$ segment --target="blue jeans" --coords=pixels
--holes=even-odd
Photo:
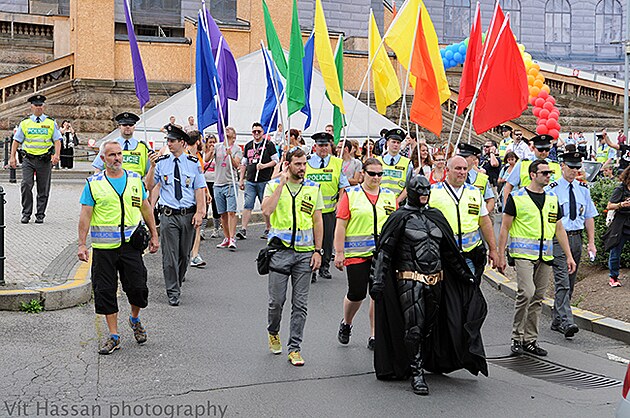
[[[620,261],[620,257],[623,250],[624,245],[629,238],[630,240],[630,236],[623,234],[621,238],[620,244],[610,250],[609,261],[609,268],[610,274],[609,272],[610,277],[615,277],[616,279],[619,275]]]
[[[264,195],[265,187],[268,182],[260,182],[256,183],[254,182],[246,181],[245,184],[244,209],[251,210],[254,208],[255,202],[257,197],[261,205]]]
[[[476,275],[476,270],[473,261],[467,258],[464,258],[466,262],[466,263],[470,269],[473,275]]]

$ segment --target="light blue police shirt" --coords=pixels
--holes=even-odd
[[[590,194],[590,191],[587,184],[575,180],[572,182],[576,203],[577,216],[575,220],[570,220],[569,187],[569,183],[563,176],[558,180],[548,185],[545,190],[553,191],[557,196],[559,204],[562,208],[563,216],[562,223],[566,231],[572,231],[584,229],[585,220],[598,216],[598,213]]]
[[[178,201],[175,196],[174,182],[175,156],[169,153],[165,158],[159,160],[156,165],[154,176],[155,184],[160,184],[160,191],[159,204],[176,209],[188,208],[196,205],[195,190],[207,187],[198,161],[189,158],[188,154],[183,154],[178,157],[182,192],[182,199]]]

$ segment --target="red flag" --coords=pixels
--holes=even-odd
[[[482,66],[488,61],[488,58],[495,44],[501,29],[505,20],[505,16],[497,0],[495,7],[494,13],[488,30],[485,42],[483,47]]]
[[[487,71],[483,77],[474,110],[473,123],[476,132],[480,134],[506,121],[519,117],[528,105],[528,86],[526,69],[519,49],[509,24],[509,15],[503,24],[499,33],[496,44],[487,60]]]
[[[416,37],[413,48],[410,72],[417,78],[414,97],[410,111],[410,120],[434,133],[439,137],[442,130],[442,112],[440,102],[436,77],[432,65],[431,58],[422,26],[421,11],[419,15],[416,33]]]
[[[460,83],[460,87],[458,99],[457,115],[461,115],[466,107],[471,103],[476,89],[482,56],[482,28],[479,2],[478,1],[475,16],[471,31]]]

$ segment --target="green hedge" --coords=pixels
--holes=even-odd
[[[607,213],[606,206],[615,187],[620,183],[616,180],[610,179],[599,179],[596,183],[592,184],[590,188],[591,196],[599,214],[595,219],[595,244],[598,251],[597,257],[595,263],[607,268],[608,262],[609,252],[604,251],[604,246],[602,238],[607,229],[606,224],[606,219]],[[630,245],[626,245],[621,256],[621,267],[624,268],[630,267]]]

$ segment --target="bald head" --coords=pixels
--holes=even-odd
[[[447,172],[447,177],[446,179],[449,184],[455,187],[461,187],[465,183],[468,173],[468,163],[466,159],[460,156],[455,156],[448,160],[446,172]]]

